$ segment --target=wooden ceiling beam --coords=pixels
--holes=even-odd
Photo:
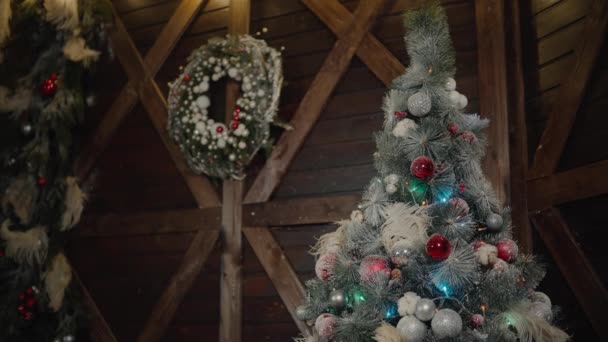
[[[171,279],[167,287],[153,309],[142,332],[137,339],[138,342],[155,342],[161,340],[170,324],[180,304],[187,293],[200,273],[209,255],[216,243],[219,236],[219,231],[203,230],[199,230],[195,236],[184,256],[178,269]]]
[[[99,216],[85,216],[80,224],[82,228],[72,233],[81,238],[123,236],[149,235],[173,233],[182,233],[195,232],[201,230],[218,230],[221,223],[221,207],[212,208],[164,210],[135,213],[107,214]],[[309,225],[331,223],[349,217],[351,212],[356,206],[360,199],[360,195],[343,195],[339,196],[313,197],[243,205],[243,225],[248,226],[260,226],[283,227],[298,225]]]
[[[294,130],[284,132],[274,148],[264,167],[256,178],[245,198],[245,203],[266,202],[278,186],[292,161],[320,116],[335,88],[350,65],[351,60],[366,34],[370,29],[375,20],[386,6],[387,0],[370,0],[360,2],[352,19],[346,34],[337,41],[313,80],[311,85],[299,105],[291,121]]]
[[[532,214],[532,221],[556,263],[572,290],[591,324],[601,340],[608,340],[608,317],[604,311],[608,304],[608,292],[579,245],[557,208],[549,208]]]
[[[310,328],[305,322],[300,320],[295,314],[297,307],[302,304],[307,292],[299,279],[296,273],[279,244],[270,231],[264,227],[250,227],[242,229],[254,252],[274,285],[282,300],[302,334],[306,337],[311,336],[312,333]]]
[[[387,86],[391,84],[393,80],[405,72],[405,68],[397,58],[371,33],[367,32],[363,37],[356,51],[357,55],[382,82]],[[314,0],[302,0],[303,3],[340,39],[348,33],[349,29],[349,24],[354,18],[353,14],[343,5],[338,1]]]
[[[137,58],[137,56],[126,57],[118,53],[121,62],[125,68],[131,65],[132,71],[129,75],[128,83],[122,89],[119,94],[103,117],[91,138],[87,142],[75,163],[73,169],[74,174],[81,180],[85,180],[90,173],[99,157],[109,143],[114,133],[126,115],[132,111],[139,98],[137,89],[145,74],[146,70],[138,68],[137,63],[133,65],[128,62]],[[157,39],[146,55],[143,61],[147,68],[148,77],[154,78],[179,40],[202,6],[203,0],[182,1],[159,35]],[[117,52],[125,51],[132,43],[130,36],[122,34],[127,29],[115,26],[110,33]],[[116,10],[113,15],[117,15]]]
[[[529,211],[543,210],[560,204],[601,195],[608,194],[608,160],[603,161],[591,164],[549,176],[540,178],[532,179],[528,181],[528,207]]]
[[[578,45],[574,52],[576,61],[574,66],[563,80],[560,86],[558,95],[549,114],[547,124],[535,153],[533,165],[529,173],[529,178],[538,178],[553,174],[558,164],[575,120],[578,110],[583,100],[586,87],[592,74],[597,58],[605,40],[608,24],[608,0],[593,0],[582,31]]]

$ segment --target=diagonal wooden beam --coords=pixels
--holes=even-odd
[[[556,205],[596,196],[608,193],[608,160],[599,162],[545,177],[533,179],[528,181],[528,201],[529,205],[528,209],[531,211],[546,209]]]
[[[583,100],[585,90],[593,71],[597,58],[605,40],[608,24],[608,1],[602,0],[593,0],[586,18],[582,33],[579,35],[580,39],[579,44],[575,50],[575,64],[560,86],[559,94],[548,117],[548,121],[536,151],[533,164],[529,174],[529,178],[537,178],[550,175],[555,171],[575,120],[577,112]]]
[[[291,162],[309,134],[338,83],[346,71],[355,52],[366,34],[370,29],[375,20],[384,8],[387,2],[386,0],[371,0],[360,2],[356,10],[347,33],[337,41],[315,77],[309,89],[300,103],[290,124],[296,129],[283,133],[264,167],[258,175],[245,198],[245,203],[250,203],[267,201],[281,181]]]
[[[128,83],[124,86],[102,119],[92,136],[83,149],[73,168],[74,173],[79,179],[83,180],[87,178],[98,158],[105,149],[117,128],[127,114],[131,112],[138,99],[137,89],[145,74],[145,70],[138,68],[137,64],[133,64]],[[202,6],[204,0],[183,0],[177,8],[146,55],[143,61],[146,66],[150,78],[154,78],[173,49]],[[121,34],[126,31],[123,27],[116,27],[110,32],[116,50],[123,51],[131,44],[129,35]],[[124,57],[120,60],[125,65],[132,65]],[[137,59],[137,56],[133,56],[129,59]],[[123,25],[119,21],[117,25]]]
[[[117,342],[117,340],[113,333],[87,289],[82,282],[74,268],[72,267],[73,280],[77,285],[79,287],[82,294],[82,302],[88,314],[88,326],[89,334],[93,342]]]
[[[270,231],[264,227],[251,227],[242,229],[254,252],[273,283],[282,300],[297,326],[305,337],[311,336],[311,330],[304,321],[299,320],[295,313],[297,306],[301,305],[306,295],[306,291],[289,261],[283,252],[279,244]]]
[[[385,85],[390,85],[393,80],[405,72],[405,68],[395,56],[370,32],[366,32],[356,50],[356,54]],[[353,21],[354,17],[352,13],[338,1],[316,0],[303,0],[301,1],[326,24],[339,39],[345,36],[349,31],[349,25]]]
[[[137,339],[138,342],[151,342],[160,341],[171,322],[178,307],[200,273],[219,236],[219,231],[210,231],[200,230],[195,236],[184,257],[177,271],[172,277],[169,284],[154,307],[142,332]]]
[[[591,324],[601,340],[608,340],[608,316],[603,313],[608,305],[608,292],[574,237],[571,231],[559,212],[556,208],[550,208],[536,213],[532,217],[532,221],[553,257],[556,263],[575,295]]]

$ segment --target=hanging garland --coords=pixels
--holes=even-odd
[[[87,105],[91,105],[87,81],[92,67],[107,46],[105,27],[112,19],[110,2],[103,0],[50,0],[22,1],[0,0],[0,104],[0,341],[12,342],[49,341],[69,342],[82,339],[87,333],[81,321],[85,316],[77,300],[78,292],[71,283],[72,270],[63,252],[67,232],[79,223],[86,196],[78,181],[71,173],[73,158],[73,131],[84,115]]]
[[[213,39],[192,53],[180,76],[170,85],[168,130],[170,134],[179,145],[193,171],[222,179],[242,177],[242,171],[261,147],[268,143],[270,124],[275,121],[283,78],[281,68],[281,54],[263,41],[244,34],[244,36],[228,36],[224,39]],[[232,118],[227,125],[222,121],[217,121],[210,117],[211,102],[209,94],[212,83],[226,76],[232,80],[240,82],[241,96],[237,99]]]

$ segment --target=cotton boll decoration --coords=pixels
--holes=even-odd
[[[451,309],[442,309],[435,314],[431,323],[432,330],[436,338],[440,339],[450,337],[455,337],[459,335],[462,331],[463,323],[461,318],[459,314],[455,311]]]
[[[397,184],[399,181],[399,176],[396,174],[390,174],[384,178],[384,182],[387,184]]]
[[[413,120],[405,118],[398,122],[395,126],[392,131],[392,134],[396,137],[404,138],[408,136],[410,131],[417,128],[418,126]]]
[[[420,298],[416,293],[412,292],[406,292],[398,301],[398,311],[401,316],[414,315],[416,310],[417,304]]]
[[[429,96],[424,92],[420,91],[408,97],[408,110],[412,115],[420,117],[425,116],[430,112],[431,108],[431,100]]]
[[[477,248],[475,253],[480,263],[485,266],[494,264],[497,260],[498,251],[496,247],[492,245],[485,243],[478,248]]]
[[[395,203],[386,209],[386,219],[382,227],[381,235],[383,244],[387,251],[392,251],[394,246],[398,241],[405,240],[410,241],[412,246],[423,245],[428,239],[427,229],[430,220],[427,211],[421,207],[408,205],[404,203]]]
[[[383,321],[378,328],[376,328],[373,339],[377,342],[401,342],[401,338],[400,338],[398,330],[393,326]]]
[[[409,315],[400,319],[397,325],[397,329],[399,332],[402,341],[415,342],[421,342],[425,339],[427,332],[427,326],[422,322],[415,317]]]

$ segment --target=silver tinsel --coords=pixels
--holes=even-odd
[[[424,321],[428,321],[432,319],[435,314],[436,307],[433,301],[427,298],[423,298],[418,301],[416,305],[415,315],[419,320]]]
[[[413,316],[406,316],[401,318],[397,325],[397,329],[401,337],[402,341],[416,342],[420,342],[424,340],[427,332],[427,326],[422,322]]]
[[[408,97],[408,109],[411,114],[415,116],[421,117],[426,115],[430,112],[431,108],[431,100],[429,96],[424,92],[420,91]]]
[[[459,314],[453,310],[449,309],[443,309],[436,313],[431,323],[432,330],[435,337],[439,339],[449,337],[455,337],[459,335],[463,327],[463,323],[461,318]]]

